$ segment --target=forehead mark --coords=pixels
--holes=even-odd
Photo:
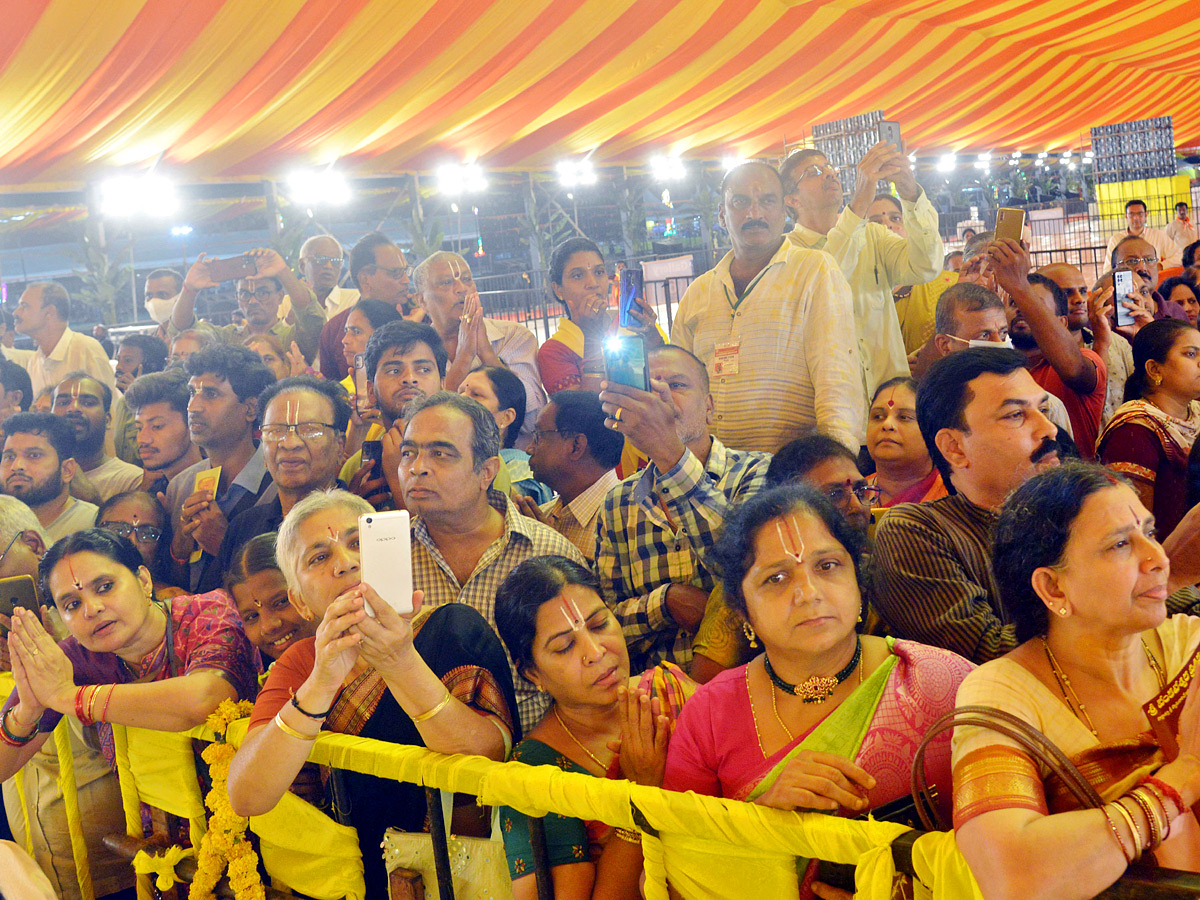
[[[67,564],[69,573],[76,590],[82,590],[82,585],[73,571],[72,561],[68,557]]]
[[[1142,528],[1142,519],[1138,515],[1132,506],[1130,506],[1129,509],[1132,516],[1134,517],[1135,523],[1138,528]]]
[[[776,525],[777,533],[786,555],[794,560],[798,565],[802,565],[804,560],[805,545],[801,537],[799,524],[794,513],[783,519],[776,519]]]
[[[888,408],[894,408],[895,404],[894,398],[896,390],[896,387],[893,387],[886,404]]]
[[[585,621],[574,599],[564,598],[561,602],[559,611],[566,621],[568,626],[572,632],[577,632],[584,629],[586,625]]]

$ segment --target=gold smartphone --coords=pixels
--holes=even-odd
[[[995,240],[1011,239],[1019,243],[1021,242],[1025,220],[1025,210],[1013,208],[1002,208],[998,210],[994,232]]]

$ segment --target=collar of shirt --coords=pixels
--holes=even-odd
[[[659,511],[657,515],[662,515],[654,492],[659,478],[679,471],[689,457],[694,455],[690,449],[685,448],[685,452],[673,468],[667,473],[660,473],[651,461],[643,471],[634,490],[634,499],[647,511]],[[724,477],[729,465],[728,451],[719,439],[712,435],[712,445],[703,470],[717,482]]]
[[[222,498],[218,499],[218,505],[227,516],[230,510],[244,494],[256,495],[261,487],[264,477],[268,477],[262,446],[260,444],[233,481]]]
[[[610,469],[599,478],[565,507],[580,525],[585,525],[595,517],[605,497],[612,488],[619,484],[621,479],[617,476],[615,470]],[[562,510],[561,497],[558,503],[558,508]]]
[[[968,517],[984,524],[989,528],[999,519],[999,511],[986,508],[975,504],[961,493],[957,493],[936,502],[957,507]]]
[[[732,250],[727,253],[718,264],[715,270],[716,276],[722,284],[726,297],[731,309],[736,309],[753,291],[759,283],[773,267],[784,264],[789,252],[788,242],[785,238],[771,259],[749,282],[740,297],[737,295],[731,272],[731,267],[735,257]]]
[[[532,544],[531,524],[536,521],[521,514],[504,493],[490,488],[487,495],[489,505],[504,516],[505,524],[504,533],[497,543],[505,547],[515,534]],[[424,520],[421,516],[416,516],[412,528],[413,535],[433,553],[440,558],[441,554],[430,535]],[[485,551],[480,560],[480,566],[486,562],[489,552]]]
[[[794,225],[791,234],[796,235],[795,240],[803,246],[813,249],[822,249],[826,246],[828,239],[827,235],[821,234],[797,222]]]
[[[75,333],[68,327],[64,331],[60,339],[50,353],[44,356],[47,359],[60,362],[64,360]],[[41,355],[41,351],[39,347],[38,353]]]
[[[585,347],[585,337],[580,326],[564,316],[559,321],[558,327],[552,338],[565,346],[576,355],[582,358]]]

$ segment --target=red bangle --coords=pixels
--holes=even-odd
[[[1154,787],[1173,803],[1180,814],[1185,812],[1187,808],[1180,793],[1170,785],[1159,779],[1153,776],[1144,778],[1142,783]]]
[[[84,725],[91,724],[86,721],[83,705],[83,701],[84,687],[79,687],[75,693],[74,706],[77,719]]]
[[[100,714],[95,721],[101,722],[105,722],[110,701],[116,685],[110,685],[108,693],[106,697]]]

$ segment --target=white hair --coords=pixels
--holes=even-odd
[[[40,537],[45,547],[49,547],[51,542],[33,511],[25,503],[13,496],[0,494],[0,554],[18,534],[31,531]]]
[[[419,263],[414,270],[413,275],[414,290],[419,293],[423,292],[427,286],[427,282],[429,270],[433,265],[439,262],[445,262],[449,264],[453,261],[457,261],[465,270],[470,271],[470,267],[465,258],[458,253],[451,251],[440,250],[431,254]]]
[[[332,488],[311,492],[293,506],[279,527],[276,542],[276,559],[280,569],[283,573],[289,590],[301,597],[299,578],[300,559],[304,551],[299,532],[300,526],[311,516],[331,509],[340,508],[352,512],[357,516],[375,512],[374,508],[364,499],[343,489]]]

